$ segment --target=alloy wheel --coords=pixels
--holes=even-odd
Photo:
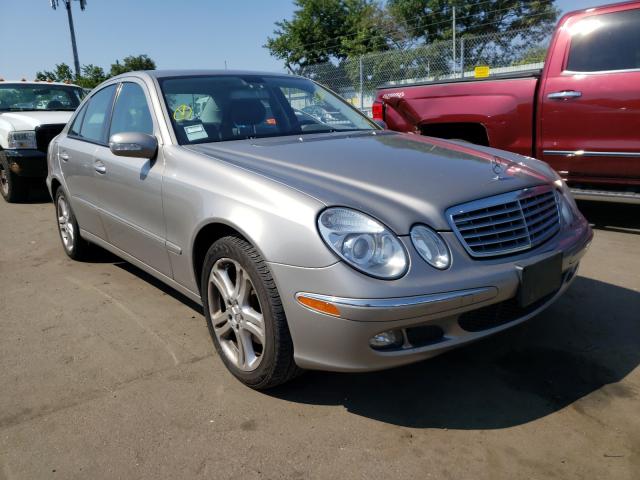
[[[57,215],[60,234],[65,249],[70,252],[72,251],[74,247],[75,231],[73,221],[71,215],[69,206],[64,196],[59,196],[57,202]]]
[[[207,289],[209,307],[212,326],[222,351],[228,360],[239,369],[246,372],[253,371],[260,365],[265,347],[265,325],[261,306],[256,291],[247,271],[237,261],[227,258],[221,258],[213,265],[209,278]]]

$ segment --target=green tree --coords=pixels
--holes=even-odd
[[[466,65],[477,64],[503,65],[522,59],[524,51],[537,46],[552,31],[559,12],[552,0],[387,0],[385,4],[372,0],[295,0],[296,9],[292,19],[278,22],[273,37],[268,38],[266,45],[272,55],[283,60],[286,67],[295,72],[304,74],[312,65],[332,61],[339,66],[348,58],[354,59],[360,55],[392,49],[404,51],[402,55],[369,56],[365,59],[369,64],[366,82],[375,83],[386,70],[434,76],[447,75],[454,68],[450,42],[453,33],[452,19],[454,6],[456,10],[456,35],[470,40],[464,44]],[[359,69],[352,60],[342,68],[353,81]],[[420,58],[426,46],[434,58]],[[413,56],[407,47],[419,47]],[[507,31],[520,33],[503,35]]]
[[[65,63],[55,64],[55,67],[53,71],[40,71],[36,73],[36,80],[44,81],[67,82],[71,82],[74,80],[74,76],[72,72],[71,67]]]
[[[528,49],[523,52],[520,58],[517,59],[514,63],[514,65],[525,65],[527,64],[544,62],[546,56],[547,50],[547,46],[536,46]]]
[[[453,6],[456,10],[456,33],[460,35],[477,35],[523,29],[527,30],[526,36],[535,41],[548,34],[554,27],[559,11],[554,5],[554,0],[388,0],[387,7],[389,13],[401,27],[408,39],[424,44],[443,39],[450,39],[452,35],[452,22]]]
[[[91,64],[81,66],[81,74],[76,76],[72,72],[71,67],[65,63],[57,64],[53,71],[45,70],[37,72],[36,79],[43,81],[50,81],[74,83],[85,88],[91,89],[111,77],[125,72],[143,70],[152,70],[156,68],[155,62],[148,55],[140,55],[136,56],[127,56],[121,62],[118,60],[112,64],[107,74],[102,67]]]
[[[265,45],[272,55],[284,61],[285,65],[289,70],[301,73],[307,66],[334,60],[341,60],[348,57],[375,51],[382,51],[389,48],[392,40],[386,28],[381,28],[388,18],[381,6],[373,0],[294,0],[296,9],[291,20],[283,20],[277,23],[273,36],[268,38]]]
[[[151,58],[144,54],[142,55],[125,57],[121,63],[117,59],[115,63],[111,64],[109,77],[132,71],[152,70],[156,70],[156,64]]]
[[[92,64],[82,65],[82,74],[78,79],[77,77],[76,83],[80,86],[91,89],[95,87],[107,79],[107,77],[102,67],[97,66]]]

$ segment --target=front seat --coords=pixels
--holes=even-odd
[[[231,100],[227,107],[228,110],[231,130],[231,136],[236,137],[242,137],[256,135],[256,126],[264,122],[266,118],[266,109],[262,102],[256,98],[244,98]]]

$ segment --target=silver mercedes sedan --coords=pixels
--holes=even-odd
[[[124,74],[104,82],[86,98],[61,134],[52,141],[48,155],[48,185],[54,201],[62,248],[72,259],[84,259],[95,245],[111,251],[203,305],[213,343],[228,370],[247,386],[261,390],[285,382],[302,370],[365,371],[393,367],[425,359],[523,322],[546,308],[568,288],[593,234],[561,179],[545,162],[471,144],[386,131],[333,93],[308,79],[287,75],[224,71],[150,71]]]

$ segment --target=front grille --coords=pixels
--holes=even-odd
[[[42,152],[46,153],[50,142],[56,136],[63,130],[65,124],[50,124],[48,125],[42,125],[36,128],[36,139],[37,149]]]
[[[447,214],[454,231],[469,254],[474,257],[488,257],[508,254],[534,248],[554,236],[561,229],[555,192],[551,186],[541,186],[507,193],[471,202],[448,209]]]

